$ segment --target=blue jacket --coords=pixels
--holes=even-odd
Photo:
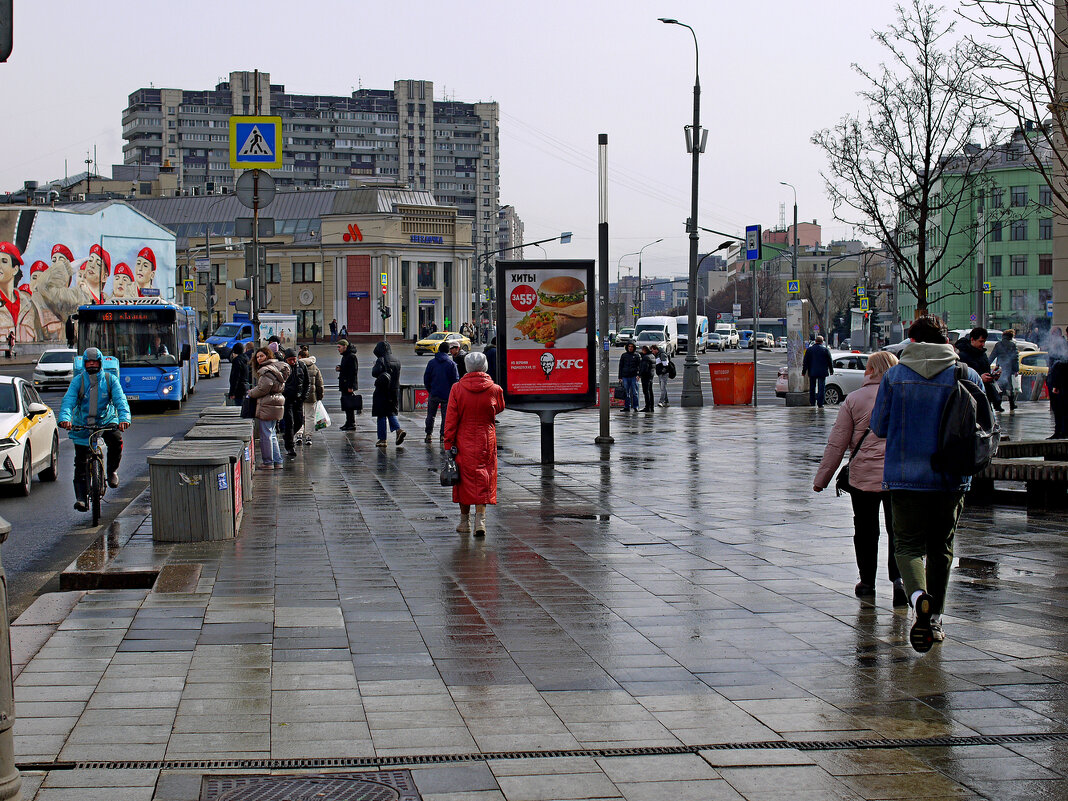
[[[900,362],[884,374],[870,417],[870,429],[876,435],[886,439],[883,479],[883,490],[946,491],[968,491],[972,477],[936,472],[929,462],[937,446],[942,412],[956,382],[954,367],[957,363],[957,354],[949,344],[911,343],[902,352]],[[981,386],[979,375],[968,367],[969,378]]]
[[[101,426],[124,422],[128,423],[132,420],[128,403],[118,378],[112,373],[102,369],[97,375],[98,388],[97,397],[96,423]],[[93,377],[83,370],[75,375],[63,399],[58,421],[71,423],[76,426],[86,425],[90,412],[90,396]],[[69,438],[78,445],[89,445],[91,433],[84,431],[70,431]]]
[[[445,400],[449,398],[452,386],[459,381],[459,373],[455,363],[448,353],[439,353],[430,360],[424,372],[423,382],[425,387],[429,392],[431,396]]]

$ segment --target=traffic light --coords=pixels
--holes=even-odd
[[[384,305],[380,307],[380,313],[383,319],[388,319],[391,315],[391,311],[389,306]]]
[[[252,277],[234,279],[234,289],[244,292],[244,297],[237,299],[234,303],[236,312],[244,312],[251,318],[255,317],[254,285],[255,279]]]

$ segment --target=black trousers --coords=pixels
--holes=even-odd
[[[287,401],[284,408],[283,424],[284,426],[283,437],[285,448],[288,452],[294,450],[294,443],[295,433],[300,430],[304,424],[303,401],[292,402]]]
[[[1064,389],[1060,392],[1050,394],[1050,404],[1054,419],[1054,438],[1060,439],[1064,439],[1068,438],[1068,395]]]
[[[651,376],[649,377],[641,376],[641,383],[644,399],[644,408],[648,410],[652,409],[654,405],[653,394],[653,380]]]
[[[854,515],[854,547],[861,582],[874,587],[878,570],[879,522],[879,507],[882,503],[888,545],[888,577],[892,582],[901,577],[895,556],[892,513],[889,492],[852,492],[851,498]]]
[[[91,451],[89,445],[82,445],[75,443],[75,449],[73,482],[76,498],[80,500],[85,498],[88,490],[87,472]],[[117,470],[121,462],[123,442],[120,432],[116,431],[107,431],[101,436],[106,448],[106,465],[105,476]]]

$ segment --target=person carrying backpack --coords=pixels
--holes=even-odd
[[[291,371],[285,382],[283,391],[284,401],[284,429],[283,433],[286,452],[290,458],[296,457],[295,444],[295,436],[304,424],[304,403],[309,393],[310,384],[308,369],[298,358],[296,352],[288,348],[284,352],[285,361]]]
[[[655,372],[659,382],[660,392],[660,396],[657,405],[661,407],[665,407],[669,406],[669,402],[667,390],[668,381],[676,376],[676,369],[669,356],[666,351],[662,351],[655,343],[651,348],[655,363]]]
[[[886,440],[882,487],[890,493],[896,559],[914,617],[909,640],[916,651],[924,653],[945,637],[941,619],[945,605],[953,554],[955,530],[971,480],[970,474],[937,470],[931,460],[943,465],[943,413],[958,391],[958,372],[975,385],[975,395],[986,403],[979,376],[972,368],[958,366],[957,353],[947,341],[944,324],[938,318],[927,316],[918,318],[909,329],[910,343],[902,350],[899,363],[884,374],[870,417],[871,433]]]

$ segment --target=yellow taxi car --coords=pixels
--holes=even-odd
[[[59,441],[56,417],[52,409],[42,402],[36,390],[25,379],[0,375],[0,484],[14,485],[18,495],[28,496],[31,490],[32,474],[37,473],[41,481],[55,481],[58,475]]]
[[[1027,353],[1021,353],[1020,358],[1021,397],[1025,400],[1038,400],[1048,398],[1048,391],[1045,384],[1048,373],[1047,351],[1032,351]]]
[[[198,370],[198,376],[206,378],[217,377],[220,373],[220,369],[221,359],[219,353],[210,345],[206,343],[197,343]]]
[[[443,331],[439,331],[431,334],[415,343],[415,354],[420,355],[426,353],[436,353],[439,347],[442,342],[449,342],[450,346],[454,341],[464,349],[470,349],[471,343],[469,338],[459,333]]]

